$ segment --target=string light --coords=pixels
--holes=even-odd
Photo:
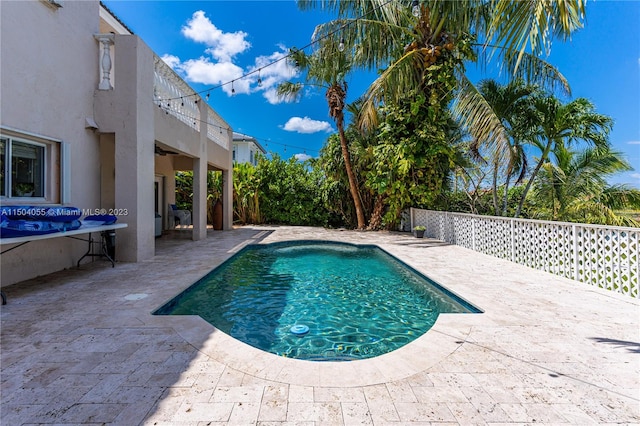
[[[343,52],[345,49],[345,42],[344,38],[341,38],[340,42],[338,46],[338,50],[341,52]]]
[[[207,121],[201,120],[195,117],[191,117],[184,113],[176,110],[170,109],[165,109],[162,104],[159,103],[158,105],[167,115],[170,112],[175,115],[180,115],[184,116],[188,118],[193,121],[194,127],[199,122],[218,129],[220,134],[224,132],[232,131],[232,128],[218,125]],[[251,136],[254,139],[264,142],[266,148],[268,148],[270,143],[272,144],[279,145],[284,147],[283,151],[286,152],[287,148],[294,148],[302,150],[305,155],[307,151],[318,153],[321,151],[317,150],[311,149],[310,148],[281,143],[273,141],[272,139],[259,137]]]
[[[419,1],[417,0],[413,0],[412,3],[412,13],[415,17],[419,17],[421,12],[420,11]]]
[[[258,78],[257,83],[258,87],[261,87],[262,85],[262,80],[260,74],[260,67],[258,70]]]

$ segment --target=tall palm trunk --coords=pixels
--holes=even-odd
[[[553,140],[549,140],[542,154],[538,163],[533,171],[527,184],[522,194],[517,208],[515,213],[514,218],[518,218],[521,212],[524,202],[533,182],[535,179],[542,166],[548,157],[553,144]]]
[[[354,204],[357,220],[357,225],[358,229],[365,229],[365,219],[361,200],[355,175],[352,168],[350,156],[343,125],[343,113],[339,112],[339,117],[336,117],[336,124],[338,129],[342,153],[345,165],[346,172],[348,177],[350,190]]]
[[[357,224],[357,229],[365,229],[366,225],[362,204],[355,175],[352,168],[350,155],[344,130],[344,113],[346,93],[346,82],[341,84],[337,83],[332,84],[327,91],[326,97],[329,107],[329,114],[335,121],[338,129],[342,153],[349,182],[350,190],[356,212]]]
[[[498,183],[497,185],[498,180],[498,176],[499,164],[497,160],[495,160],[494,165],[493,176],[492,189],[493,189],[492,193],[492,197],[494,208],[494,213],[497,217],[500,213],[499,214],[498,193]]]

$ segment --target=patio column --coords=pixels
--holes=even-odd
[[[154,210],[154,105],[151,101],[153,90],[153,63],[153,52],[136,37],[128,36],[116,36],[117,45],[115,65],[117,75],[127,75],[128,79],[121,79],[113,91],[100,91],[107,99],[100,103],[100,109],[105,109],[99,115],[115,134],[115,150],[114,154],[115,166],[115,206],[119,222],[128,224],[128,227],[117,231],[116,258],[122,261],[140,261],[153,257],[155,251],[153,214]]]
[[[198,103],[200,111],[199,153],[198,157],[193,157],[193,203],[192,220],[193,224],[192,239],[195,241],[206,238],[207,212],[207,174],[208,170],[207,159],[207,133],[208,129],[207,120],[207,106],[204,100],[200,98]]]
[[[223,208],[223,230],[231,230],[233,222],[233,170],[222,170],[223,190],[222,198]]]

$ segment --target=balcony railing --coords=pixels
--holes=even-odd
[[[198,132],[200,128],[200,113],[199,108],[195,101],[200,97],[194,97],[194,90],[183,80],[160,58],[155,55],[154,62],[154,102],[167,113],[173,116]]]
[[[634,298],[640,298],[639,278],[640,274],[640,229],[632,228],[497,217],[415,209],[411,209],[411,220],[412,228],[418,225],[426,226],[425,236],[500,258],[630,296]]]
[[[229,150],[229,127],[215,111],[205,103],[185,81],[158,56],[154,54],[154,91],[153,95],[154,103],[168,114],[179,120],[196,131],[200,131],[200,114],[199,103],[207,108],[207,135],[209,139],[218,145]],[[100,44],[100,57],[99,61],[100,79],[99,90],[114,90],[114,77],[112,71],[113,58],[115,46],[115,38],[113,34],[98,34],[94,37]]]

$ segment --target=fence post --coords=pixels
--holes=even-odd
[[[472,222],[472,250],[476,251],[475,236],[475,217],[472,217],[471,224]]]
[[[410,231],[413,232],[414,224],[414,208],[412,207],[410,207]]]
[[[573,242],[573,255],[574,259],[573,260],[574,268],[573,279],[579,282],[579,266],[578,243],[577,226],[572,224]]]
[[[511,261],[515,263],[515,226],[514,219],[512,218],[510,219],[511,237]]]

